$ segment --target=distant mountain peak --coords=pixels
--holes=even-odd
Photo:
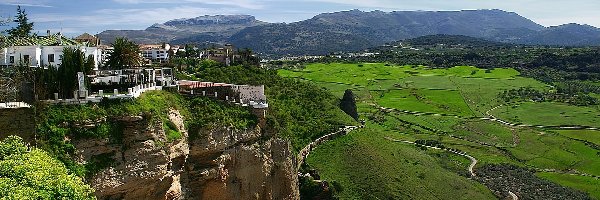
[[[296,55],[313,54],[323,54],[331,52],[361,50],[391,42],[423,36],[440,34],[453,35],[461,35],[485,39],[490,41],[520,44],[547,45],[600,45],[600,29],[588,25],[568,24],[552,27],[545,27],[516,13],[497,9],[450,11],[363,11],[355,9],[330,13],[323,13],[306,20],[290,23],[268,23],[260,21],[250,15],[207,15],[191,18],[171,20],[162,24],[156,24],[145,30],[131,31],[105,31],[100,36],[106,43],[118,36],[125,36],[141,43],[171,42],[176,44],[195,43],[231,43],[241,48],[250,48],[258,52],[270,54],[292,54]],[[473,43],[482,42],[470,38],[460,37],[438,36],[437,39],[447,39]]]
[[[166,22],[163,24],[169,26],[186,25],[204,25],[227,24],[246,24],[257,23],[261,22],[257,20],[254,16],[248,15],[203,15],[205,16],[200,16],[193,18],[184,18],[172,20]]]

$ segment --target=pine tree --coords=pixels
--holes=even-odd
[[[32,21],[31,24],[28,20],[27,14],[24,12],[26,11],[19,6],[17,8],[17,14],[16,19],[13,21],[19,24],[15,27],[11,29],[7,32],[10,36],[15,37],[28,37],[31,33],[33,29],[34,24]]]

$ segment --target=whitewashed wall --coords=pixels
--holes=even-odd
[[[266,102],[266,97],[264,91],[264,85],[258,86],[239,85],[235,85],[233,86],[232,87],[233,91],[239,93],[240,97],[240,99],[246,103],[250,101],[259,102]]]
[[[39,67],[41,66],[46,67],[52,65],[58,67],[62,62],[63,49],[66,47],[77,48],[84,52],[85,56],[87,57],[91,55],[93,56],[95,61],[94,65],[94,69],[98,69],[99,66],[101,66],[103,60],[102,55],[102,51],[96,47],[89,47],[67,46],[13,46],[0,50],[0,65],[14,65],[19,64],[19,62],[25,55],[29,55],[29,62],[30,66],[35,67]],[[48,55],[52,55],[50,54],[54,54],[54,62],[49,62]],[[10,58],[12,55],[15,58],[14,63],[10,63]]]

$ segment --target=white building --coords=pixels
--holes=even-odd
[[[0,66],[13,66],[21,64],[32,67],[43,67],[54,66],[59,67],[62,63],[63,49],[67,47],[79,49],[83,52],[86,58],[90,56],[94,57],[94,69],[98,69],[102,65],[103,57],[102,51],[96,47],[89,47],[83,44],[78,43],[73,40],[66,38],[59,34],[32,38],[20,38],[8,39],[4,47],[0,49]]]
[[[166,44],[162,45],[140,45],[140,49],[142,54],[142,57],[153,62],[163,63],[168,61],[169,59],[169,52],[171,48],[169,44]]]

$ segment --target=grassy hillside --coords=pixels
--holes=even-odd
[[[335,180],[342,185],[342,190],[339,195],[339,199],[495,199],[494,195],[484,186],[473,180],[468,179],[442,167],[444,160],[436,155],[437,153],[447,156],[441,152],[427,152],[435,150],[423,150],[416,148],[412,145],[397,143],[387,140],[383,137],[399,134],[374,124],[368,124],[366,128],[355,132],[318,147],[308,158],[308,164],[320,170],[320,175],[328,180]]]
[[[556,102],[520,102],[493,110],[497,106],[505,104],[497,95],[506,90],[528,87],[543,91],[551,91],[551,87],[534,79],[521,77],[517,70],[501,68],[486,70],[474,67],[462,66],[446,69],[438,69],[421,66],[397,66],[373,63],[353,64],[332,63],[328,64],[310,64],[301,69],[280,70],[278,75],[316,83],[340,97],[345,89],[352,89],[356,95],[360,116],[369,122],[367,128],[318,148],[308,159],[309,164],[322,172],[322,179],[338,181],[345,190],[339,194],[345,198],[368,198],[379,197],[406,198],[423,188],[446,188],[430,181],[420,182],[418,174],[404,180],[395,178],[401,172],[412,173],[423,169],[417,165],[406,165],[396,159],[392,154],[429,164],[428,175],[449,180],[453,183],[461,183],[473,198],[487,195],[478,189],[480,185],[460,176],[450,176],[446,173],[464,174],[469,162],[463,158],[444,156],[439,157],[430,151],[420,152],[418,148],[389,142],[384,137],[407,141],[432,140],[441,142],[444,146],[468,153],[479,161],[475,168],[490,164],[509,164],[540,172],[555,171],[552,175],[538,174],[537,180],[523,180],[543,183],[541,178],[597,196],[597,191],[586,183],[595,181],[582,174],[599,176],[600,150],[595,143],[599,132],[591,131],[556,131],[537,128],[512,127],[480,118],[485,117],[490,113],[505,120],[540,125],[594,125],[600,112],[596,106],[574,106]],[[431,190],[431,193],[418,193],[429,198],[456,199],[444,190]],[[405,189],[393,189],[396,183],[404,183]],[[568,174],[576,178],[562,180],[557,178]],[[388,190],[374,187],[374,183],[385,185]],[[508,195],[507,188],[499,187],[503,195]],[[380,106],[397,110],[380,110]],[[343,153],[353,153],[360,157],[350,156]],[[432,159],[438,162],[427,162]]]

